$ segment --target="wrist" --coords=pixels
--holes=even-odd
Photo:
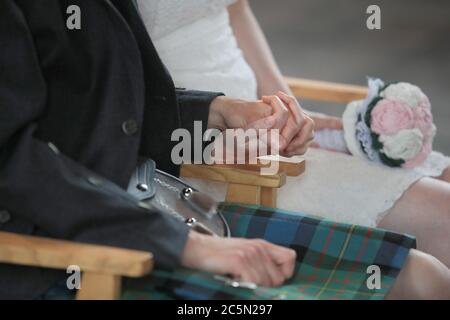
[[[189,233],[184,250],[182,256],[181,261],[181,265],[187,268],[196,269],[204,257],[208,255],[207,251],[208,245],[211,239],[211,236],[201,234],[195,231],[191,230]]]
[[[274,72],[270,72],[265,75],[261,76],[258,82],[258,97],[274,95],[276,92],[281,91],[289,95],[293,95],[291,90],[284,79],[282,75]]]
[[[226,104],[226,101],[230,99],[224,96],[219,96],[213,100],[210,106],[210,110],[208,120],[208,129],[213,128],[221,129],[225,129],[226,125],[225,124],[225,118],[223,114],[223,111]]]

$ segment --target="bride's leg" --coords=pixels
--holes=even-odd
[[[411,250],[409,256],[392,289],[386,297],[386,299],[450,299],[450,270],[434,257],[416,250]]]
[[[419,250],[426,252],[434,256],[441,261],[448,267],[450,267],[450,184],[436,179],[428,178],[423,178],[416,183],[401,197],[390,211],[383,219],[379,225],[379,227],[402,233],[407,233],[416,236]]]

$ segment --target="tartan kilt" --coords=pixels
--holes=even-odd
[[[231,282],[207,273],[183,269],[170,272],[156,269],[149,277],[137,279],[124,279],[122,299],[199,299],[203,300],[218,299],[230,300],[235,299],[328,299],[383,299],[392,287],[407,258],[410,249],[416,246],[415,238],[408,235],[395,233],[384,230],[333,222],[325,219],[274,209],[225,203],[221,205],[221,211],[228,222],[233,236],[247,238],[259,238],[296,250],[297,258],[294,276],[281,287],[277,288],[258,287],[254,288],[237,287]],[[381,289],[368,289],[367,281],[371,274],[367,268],[372,265],[380,267]]]

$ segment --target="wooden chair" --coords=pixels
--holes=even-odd
[[[278,165],[278,171],[272,175],[260,175],[260,168],[271,165],[271,162],[260,163],[252,165],[248,164],[244,165],[183,165],[181,169],[181,176],[185,178],[194,178],[213,181],[224,182],[228,184],[225,202],[259,205],[270,207],[277,207],[277,190],[283,186],[286,182],[286,176],[297,176],[301,174],[305,171],[305,160],[301,157],[290,159],[281,157],[277,159]]]
[[[0,263],[65,270],[71,265],[78,265],[83,273],[81,281],[81,288],[77,294],[77,299],[116,299],[120,297],[121,285],[121,277],[143,277],[152,271],[154,262],[152,254],[147,252],[85,244],[0,232]],[[278,173],[270,176],[261,176],[258,171],[263,164],[230,166],[224,165],[186,165],[181,168],[181,176],[219,181],[228,183],[227,201],[248,204],[259,204],[271,207],[276,207],[276,195],[277,189],[283,186],[286,180],[286,176],[298,176],[305,170],[305,163],[303,159],[291,162],[280,161]],[[295,95],[306,99],[333,102],[345,103],[366,97],[367,88],[363,87],[302,79],[286,78]]]

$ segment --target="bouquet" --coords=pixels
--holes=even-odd
[[[436,132],[431,111],[431,105],[428,98],[419,87],[405,82],[384,84],[380,79],[369,79],[369,90],[367,98],[363,101],[356,101],[349,104],[346,109],[343,116],[344,130],[344,135],[347,147],[353,155],[367,158],[371,161],[381,163],[391,167],[414,168],[423,164],[432,150],[432,145]]]

